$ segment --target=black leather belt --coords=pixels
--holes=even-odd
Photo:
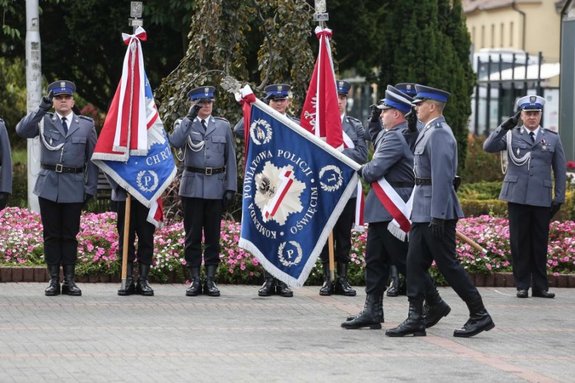
[[[199,168],[187,166],[186,169],[187,170],[191,172],[200,173],[207,175],[217,174],[225,172],[226,168],[225,167],[217,168],[208,167],[206,168]]]
[[[47,164],[43,164],[40,166],[44,169],[54,171],[57,173],[81,173],[84,171],[84,167],[79,168],[67,167],[66,167],[61,164],[51,165]]]
[[[428,178],[415,178],[415,185],[431,185],[432,183],[432,179]]]
[[[392,181],[388,181],[389,183],[392,187],[401,188],[413,187],[415,183],[411,182],[404,182],[396,181],[398,182]]]

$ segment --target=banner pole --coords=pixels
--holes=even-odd
[[[130,287],[126,285],[127,281],[127,275],[128,253],[129,229],[130,225],[131,205],[131,196],[128,192],[127,194],[125,206],[125,212],[123,232],[123,240],[122,244],[123,248],[122,255],[121,283],[121,290],[126,290]]]
[[[468,244],[477,250],[484,254],[488,254],[487,250],[480,245],[472,239],[460,232],[461,231],[456,230],[456,235],[459,239]]]
[[[334,282],[335,280],[335,269],[334,248],[334,240],[333,231],[331,231],[329,235],[328,242],[329,270],[330,282]]]

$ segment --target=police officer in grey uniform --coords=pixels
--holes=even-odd
[[[320,256],[323,267],[324,282],[318,293],[324,297],[333,294],[331,293],[347,296],[355,296],[356,292],[350,284],[347,278],[348,265],[351,260],[349,255],[351,248],[351,231],[354,224],[357,195],[355,191],[344,208],[333,229],[334,249],[334,257],[337,264],[337,278],[334,284],[330,278],[328,245],[324,246]],[[365,130],[361,122],[357,119],[346,114],[347,99],[351,84],[346,81],[340,80],[336,82],[338,95],[338,106],[342,121],[342,128],[346,147],[342,153],[360,164],[367,162],[367,146],[365,140]]]
[[[203,86],[191,90],[187,95],[193,103],[189,113],[175,128],[169,136],[169,141],[174,147],[183,149],[184,155],[184,168],[180,184],[179,194],[182,200],[186,236],[185,241],[185,259],[190,272],[191,283],[186,292],[186,296],[196,296],[202,292],[202,284],[200,278],[200,269],[202,262],[202,232],[205,239],[203,255],[206,274],[206,280],[203,286],[203,294],[216,297],[221,295],[215,283],[215,277],[220,258],[220,228],[223,210],[232,201],[237,190],[237,168],[234,141],[229,122],[223,118],[211,116],[215,97],[215,88],[211,86]]]
[[[51,296],[60,294],[59,275],[59,266],[63,266],[64,280],[61,290],[62,294],[80,296],[82,291],[75,284],[75,265],[77,257],[77,243],[76,236],[79,230],[81,211],[86,202],[94,196],[97,188],[98,168],[90,161],[97,139],[93,119],[73,113],[75,85],[72,81],[61,80],[51,83],[48,87],[48,95],[43,98],[37,111],[29,114],[18,123],[16,130],[21,137],[28,138],[40,137],[41,147],[41,169],[33,192],[38,195],[43,229],[45,258],[51,280],[44,294]],[[55,113],[47,112],[54,106]]]
[[[12,192],[12,175],[13,169],[12,162],[10,141],[4,121],[0,118],[0,211],[6,207],[9,197]]]
[[[565,200],[566,178],[566,159],[559,135],[555,132],[539,126],[545,101],[541,96],[531,95],[518,99],[518,113],[508,119],[489,135],[484,144],[484,150],[488,152],[507,151],[508,166],[499,198],[508,202],[510,238],[513,272],[518,298],[528,298],[528,288],[532,287],[532,297],[554,298],[555,294],[548,291],[547,266],[547,250],[550,221]],[[523,126],[516,127],[519,116],[523,122]]]
[[[155,226],[147,220],[150,210],[135,198],[131,198],[130,205],[130,226],[128,232],[128,258],[125,289],[118,289],[118,295],[125,296],[136,294],[147,296],[154,296],[154,291],[149,284],[148,277],[153,261],[154,240]],[[123,253],[125,213],[126,207],[127,191],[117,184],[112,178],[107,176],[112,189],[112,193],[111,198],[114,211],[117,213],[117,227],[119,243],[118,252],[120,261]],[[139,271],[137,283],[134,278],[134,262],[136,259],[136,254],[139,267]],[[135,245],[137,235],[137,253]]]
[[[350,317],[341,326],[350,330],[365,327],[380,330],[384,317],[382,301],[391,264],[397,265],[401,272],[405,274],[408,245],[404,236],[401,240],[390,232],[395,227],[389,225],[393,218],[377,196],[373,188],[371,189],[366,200],[365,219],[369,224],[367,237],[365,278],[366,282],[366,298],[364,309],[356,317]],[[413,155],[404,133],[408,129],[405,115],[410,112],[412,99],[392,86],[388,86],[385,95],[378,108],[383,111],[381,116],[384,129],[376,137],[374,142],[375,150],[372,160],[361,168],[360,174],[367,183],[377,182],[383,177],[405,202],[409,199],[414,185],[413,164]],[[431,327],[450,312],[450,307],[442,300],[433,284],[431,277],[425,273],[425,297],[428,308],[425,318],[425,327]]]
[[[493,328],[494,324],[483,303],[479,293],[458,261],[456,251],[456,223],[464,215],[456,195],[454,184],[457,167],[457,143],[451,129],[443,116],[443,110],[448,100],[449,93],[439,89],[416,84],[417,93],[415,99],[418,118],[425,126],[419,135],[415,144],[414,161],[415,185],[411,218],[412,223],[407,260],[407,290],[409,302],[409,314],[407,319],[397,327],[386,331],[386,335],[397,337],[408,335],[422,336],[426,335],[423,314],[423,302],[426,286],[426,273],[434,260],[440,271],[450,285],[468,306],[470,317],[461,329],[453,331],[455,337],[470,337]]]

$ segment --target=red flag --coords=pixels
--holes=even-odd
[[[300,120],[301,126],[319,137],[324,138],[329,145],[336,148],[342,147],[343,141],[341,118],[338,106],[338,99],[337,90],[329,40],[332,34],[330,29],[317,27],[315,31],[316,35],[320,41],[318,55],[304,104]]]

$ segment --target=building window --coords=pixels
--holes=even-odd
[[[474,25],[472,28],[471,34],[471,38],[473,45],[477,45],[476,36],[476,29]]]
[[[500,47],[503,48],[504,46],[504,23],[501,23],[500,26]]]
[[[509,46],[512,47],[513,47],[514,43],[514,23],[512,22],[510,22],[509,40]]]
[[[483,24],[481,27],[481,48],[485,48],[485,27]]]
[[[491,31],[490,42],[490,46],[491,48],[495,48],[495,25],[493,24],[491,24]]]

